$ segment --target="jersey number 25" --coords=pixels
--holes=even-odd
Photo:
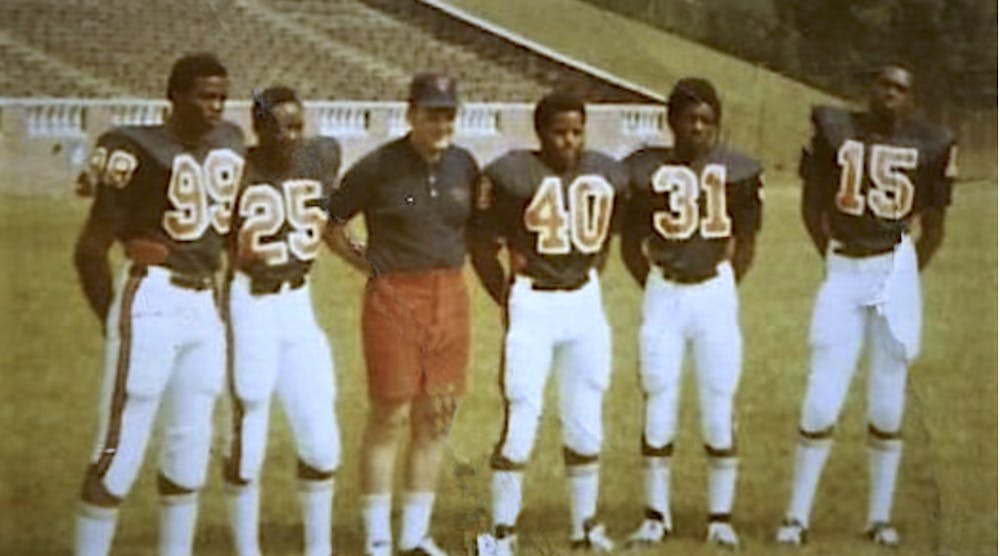
[[[300,261],[311,261],[318,253],[321,237],[327,218],[325,212],[318,206],[307,204],[320,198],[322,192],[320,182],[308,179],[294,179],[282,182],[280,190],[268,184],[257,184],[248,186],[241,196],[239,214],[245,219],[239,233],[238,242],[270,266],[288,263],[289,250]],[[286,221],[291,228],[286,237],[264,242],[261,238],[278,233]]]
[[[614,188],[603,176],[594,174],[577,176],[566,189],[569,198],[568,211],[565,207],[562,182],[559,177],[551,176],[544,178],[524,212],[524,223],[527,230],[537,233],[536,249],[539,254],[569,254],[573,245],[582,254],[592,254],[601,250],[608,231],[613,206]]]

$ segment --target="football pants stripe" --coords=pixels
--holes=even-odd
[[[245,416],[245,407],[236,390],[234,339],[234,332],[231,317],[231,299],[228,286],[222,297],[221,311],[225,327],[226,355],[226,380],[228,393],[232,404],[232,436],[229,453],[223,464],[223,476],[226,481],[233,484],[244,485],[250,481],[242,479],[240,472],[241,467],[243,436],[243,423]],[[227,285],[232,283],[227,280]]]
[[[136,294],[142,281],[146,274],[146,266],[135,265],[131,268],[123,290],[119,316],[119,347],[116,364],[115,378],[111,401],[111,409],[103,448],[95,465],[96,477],[103,478],[110,467],[118,448],[121,435],[122,419],[127,396],[126,388],[129,371],[132,346],[132,308]]]

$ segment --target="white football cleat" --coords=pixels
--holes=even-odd
[[[876,544],[891,547],[897,547],[899,544],[899,535],[896,529],[888,522],[876,522],[869,525],[865,532],[866,536]]]
[[[611,553],[614,549],[614,543],[607,535],[603,524],[597,523],[592,520],[587,520],[584,524],[584,533],[582,537],[571,539],[571,549],[574,551],[582,551],[602,553]]]
[[[663,542],[672,532],[669,525],[660,520],[645,518],[637,530],[632,533],[626,540],[626,547],[637,547],[654,545]]]
[[[729,522],[723,521],[710,521],[707,530],[706,541],[720,547],[731,549],[735,549],[739,547],[739,538],[735,531]]]
[[[800,546],[806,543],[808,535],[808,530],[801,522],[796,519],[788,518],[783,521],[776,534],[776,543],[791,546]]]
[[[507,535],[501,538],[489,533],[477,535],[477,550],[476,554],[479,556],[512,556],[515,554],[516,540],[516,535]]]

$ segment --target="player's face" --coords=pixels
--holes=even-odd
[[[539,137],[543,153],[546,159],[558,166],[557,170],[563,170],[573,167],[580,157],[584,144],[584,115],[577,111],[566,111],[554,114],[544,128],[540,130]]]
[[[271,113],[272,117],[271,126],[260,131],[260,143],[284,153],[288,153],[298,145],[302,138],[304,126],[303,107],[297,102],[289,101],[278,104],[272,108]]]
[[[717,128],[717,116],[713,108],[707,103],[688,104],[673,123],[673,131],[675,135],[675,142],[678,149],[694,154],[702,153],[710,149],[715,143]]]
[[[888,67],[881,70],[874,83],[871,95],[871,109],[883,117],[898,118],[908,109],[912,84],[912,77],[908,71],[897,67]]]
[[[178,118],[181,124],[194,130],[203,130],[212,128],[221,121],[225,101],[228,97],[229,81],[227,77],[219,76],[205,76],[195,78],[190,88],[186,91],[175,91],[172,96],[173,112],[173,117]]]
[[[421,152],[432,155],[443,151],[450,146],[454,132],[455,122],[457,111],[453,108],[431,107],[411,106],[407,114],[411,128],[410,137],[412,142]]]

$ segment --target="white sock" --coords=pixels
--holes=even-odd
[[[334,484],[333,478],[322,480],[298,480],[298,494],[302,511],[305,552],[306,556],[317,555],[329,556],[332,552],[331,536],[332,516],[332,508]]]
[[[732,510],[737,474],[738,457],[717,457],[709,456],[708,483],[709,487],[708,496],[708,509],[710,515],[728,515]]]
[[[105,556],[109,554],[116,526],[118,514],[118,507],[110,508],[97,506],[81,502],[76,518],[76,522],[74,546],[74,555],[79,556]]]
[[[672,527],[672,521],[670,511],[670,473],[671,457],[645,456],[644,461],[644,483],[647,508],[654,510],[663,516],[663,520],[667,525]]]
[[[162,495],[160,507],[160,548],[159,555],[164,556],[189,556],[192,552],[198,508],[198,493],[188,493],[179,495]]]
[[[391,493],[364,494],[362,501],[363,507],[362,511],[366,538],[366,546],[369,547],[378,542],[392,543],[391,516],[391,510],[392,504]]]
[[[410,550],[416,547],[424,537],[428,536],[429,526],[435,498],[435,492],[409,492],[404,495],[401,530],[399,546],[400,550]]]
[[[585,521],[594,517],[596,512],[599,484],[599,466],[596,462],[591,464],[567,466],[567,470],[570,493],[571,517],[571,539],[583,538]]]
[[[890,518],[894,493],[901,456],[902,448],[902,439],[869,438],[869,455],[870,487],[868,523],[885,522],[890,522]]]
[[[225,489],[231,533],[236,554],[240,556],[259,556],[261,552],[259,545],[259,488],[256,482],[243,485],[226,483]]]
[[[833,443],[833,438],[812,439],[800,437],[799,443],[796,450],[796,459],[793,489],[786,517],[799,521],[804,527],[808,527],[811,510],[819,479]]]
[[[500,525],[508,527],[515,527],[521,508],[523,472],[519,471],[507,471],[495,470],[492,474],[492,514],[494,527]]]

